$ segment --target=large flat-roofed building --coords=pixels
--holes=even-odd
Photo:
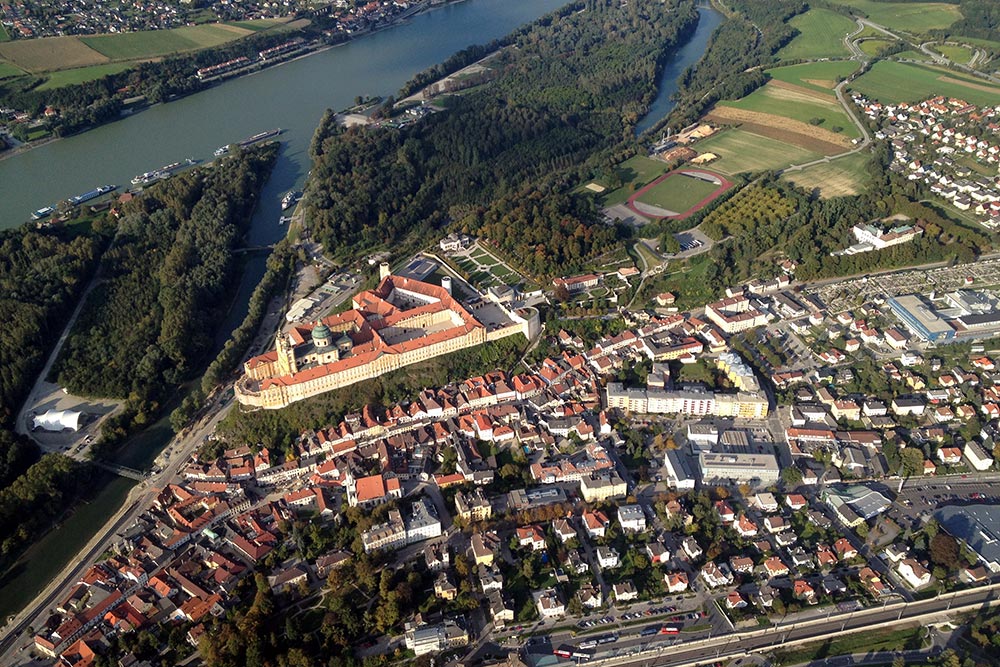
[[[699,416],[707,415],[753,419],[761,419],[768,415],[768,401],[765,395],[747,392],[728,394],[716,392],[685,390],[640,389],[627,389],[620,383],[612,382],[607,384],[606,393],[608,407],[636,413],[655,414],[681,414]]]
[[[946,342],[955,338],[956,333],[954,328],[938,314],[934,307],[920,295],[913,294],[889,298],[888,303],[892,311],[896,316],[911,332],[927,342]]]
[[[778,481],[780,471],[776,457],[769,454],[739,454],[708,452],[700,452],[699,457],[699,465],[703,484],[740,484],[744,483],[760,486],[764,486]]]
[[[524,315],[489,303],[490,315],[484,319],[482,308],[474,315],[443,288],[416,280],[391,275],[384,269],[384,276],[376,289],[363,291],[353,298],[353,309],[312,323],[303,323],[276,337],[275,350],[252,358],[245,363],[243,376],[235,384],[235,397],[243,404],[269,409],[283,408],[293,402],[379,376],[405,366],[519,333],[529,338],[537,327],[537,314]]]
[[[664,459],[664,463],[667,470],[667,482],[669,487],[681,490],[693,490],[695,487],[695,477],[690,468],[686,455],[682,454],[679,450],[667,450]]]
[[[944,530],[957,539],[963,540],[972,549],[991,572],[1000,572],[1000,505],[983,505],[976,504],[965,506],[946,506],[936,511],[933,516]]]
[[[740,295],[725,299],[706,305],[705,310],[706,316],[724,332],[731,334],[747,330],[767,323],[767,315],[761,312],[752,306],[750,300],[744,296]]]

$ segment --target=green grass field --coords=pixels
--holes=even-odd
[[[14,76],[18,76],[25,73],[21,69],[9,63],[0,60],[0,79]]]
[[[37,90],[47,90],[94,80],[126,70],[133,66],[131,63],[123,62],[121,63],[112,63],[101,65],[57,71],[47,75],[44,83],[39,86]]]
[[[2,24],[0,26],[0,42],[5,42],[11,39],[9,34]]]
[[[988,85],[984,82],[971,80],[956,72],[908,63],[882,61],[873,65],[871,69],[852,83],[852,88],[870,97],[886,103],[915,102],[937,95],[956,97],[978,105],[991,105],[996,104],[1000,91],[1000,87]]]
[[[656,185],[642,195],[637,201],[679,213],[684,213],[717,190],[718,186],[712,183],[681,174],[674,174]]]
[[[255,32],[267,30],[275,26],[284,24],[286,22],[281,19],[259,19],[255,20],[226,22],[226,25],[234,26],[240,28],[246,29]]]
[[[870,20],[887,28],[916,33],[926,33],[929,29],[946,28],[962,17],[957,4],[934,3],[928,2],[906,3],[880,2],[873,0],[834,0],[839,4],[856,8],[866,13]]]
[[[809,191],[816,191],[822,198],[859,194],[864,190],[867,179],[867,169],[870,159],[870,154],[863,152],[835,160],[831,162],[813,166],[797,172],[786,173],[781,177]]]
[[[953,39],[975,45],[982,46],[1000,51],[1000,41],[962,36],[955,36]]]
[[[826,9],[816,8],[795,16],[788,23],[799,30],[799,34],[788,44],[778,51],[777,57],[788,60],[850,55],[842,40],[845,36],[856,29],[856,24],[846,16]]]
[[[80,39],[84,44],[112,60],[133,60],[161,56],[173,53],[187,51],[216,46],[232,41],[251,33],[248,29],[223,25],[207,25],[187,26],[176,29],[84,37]]]
[[[917,60],[925,62],[929,61],[929,57],[925,54],[921,52],[913,50],[907,50],[891,56],[894,58],[913,60]]]
[[[832,99],[836,99],[833,89],[839,80],[848,76],[857,69],[857,63],[850,61],[826,61],[822,62],[807,63],[771,69],[765,72],[774,79],[827,94]]]
[[[937,52],[942,54],[950,60],[958,64],[967,64],[971,59],[974,52],[970,49],[963,46],[943,44],[933,45],[932,49]]]
[[[617,165],[615,169],[622,186],[616,189],[607,191],[599,195],[599,204],[605,207],[623,203],[642,185],[650,182],[667,171],[667,166],[664,162],[643,156],[635,156]],[[601,179],[596,179],[594,182],[608,188],[608,183]],[[588,192],[584,188],[583,192]]]
[[[710,163],[710,169],[729,175],[742,172],[781,168],[819,158],[820,155],[802,148],[739,129],[730,129],[697,143],[695,147],[699,152],[711,152],[719,155],[720,160]]]
[[[827,102],[770,85],[765,85],[744,98],[734,101],[727,101],[719,105],[790,118],[808,123],[817,118],[822,120],[816,126],[829,130],[835,127],[842,128],[840,133],[851,138],[859,136],[858,129],[835,100]]]
[[[896,43],[895,40],[877,38],[879,39],[868,39],[859,43],[859,46],[863,52],[871,56],[876,56],[879,52],[887,47]]]

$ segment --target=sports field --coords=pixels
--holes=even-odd
[[[824,198],[859,194],[864,190],[867,176],[867,167],[870,160],[869,154],[864,152],[836,159],[832,162],[812,166],[797,172],[789,172],[783,175],[783,178],[804,189],[815,192]]]
[[[958,45],[941,44],[937,44],[931,47],[934,51],[940,53],[952,61],[959,64],[967,64],[971,59],[973,54],[972,50],[966,47]]]
[[[820,99],[809,91],[798,91],[769,83],[740,100],[722,102],[718,105],[789,118],[852,138],[859,136],[857,128],[836,101]],[[832,129],[840,127],[840,131]]]
[[[217,46],[252,33],[250,29],[224,24],[206,24],[194,26],[185,26],[176,29],[84,37],[79,39],[82,43],[112,60],[133,60],[161,56],[173,53]]]
[[[41,90],[47,90],[94,80],[123,71],[132,67],[132,63],[122,62],[120,63],[109,63],[87,67],[56,71],[46,75],[46,80],[36,89]]]
[[[841,14],[826,9],[816,8],[795,16],[788,23],[799,31],[799,35],[776,53],[779,58],[788,60],[840,56],[846,56],[850,53],[842,40],[845,36],[856,29],[856,24],[849,18]]]
[[[667,164],[661,161],[643,156],[635,156],[619,164],[615,167],[617,178],[620,179],[621,187],[603,193],[598,201],[602,207],[613,206],[625,202],[637,188],[636,186],[646,184],[667,172]],[[594,182],[606,188],[610,185],[605,179],[596,179]]]
[[[820,154],[767,137],[759,135],[740,129],[730,129],[697,143],[694,147],[700,152],[711,152],[720,156],[720,160],[712,163],[712,170],[730,175],[742,172],[776,169],[813,160],[819,158]]]
[[[885,61],[881,61],[874,64],[871,69],[852,83],[851,88],[869,97],[885,103],[915,102],[937,95],[956,97],[976,105],[995,105],[1000,97],[1000,87],[989,85],[982,81],[969,79],[957,72],[914,64]]]
[[[957,4],[925,2],[880,2],[876,0],[834,0],[836,3],[856,8],[864,12],[871,21],[891,29],[917,33],[925,33],[931,29],[946,28],[962,17]]]
[[[855,71],[859,65],[852,61],[822,61],[775,68],[765,71],[773,79],[798,86],[826,95],[831,99],[835,99],[834,88],[841,78],[845,78]]]
[[[633,195],[626,204],[629,209],[640,216],[653,219],[669,217],[684,219],[720,195],[732,186],[731,182],[721,175],[701,169],[683,168],[664,175],[645,186]]]
[[[638,202],[680,213],[687,211],[713,193],[721,186],[717,184],[680,173],[674,173],[654,185],[635,198]]]

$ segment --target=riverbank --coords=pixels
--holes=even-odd
[[[100,124],[89,126],[82,130],[62,137],[52,136],[32,142],[24,142],[17,146],[0,154],[0,162],[66,138],[80,136],[94,130],[142,113],[150,109],[201,94],[219,86],[240,79],[278,68],[284,65],[308,58],[405,24],[417,16],[464,2],[469,0],[452,0],[436,3],[426,0],[421,5],[412,8],[384,23],[372,28],[350,34],[346,39],[333,44],[317,42],[309,46],[293,57],[262,64],[230,76],[221,75],[213,79],[205,87],[186,95],[176,97],[164,102],[143,105],[140,109],[124,114]]]

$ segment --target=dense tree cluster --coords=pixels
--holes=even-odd
[[[0,429],[0,488],[7,487],[19,476],[27,470],[29,466],[37,461],[39,455],[37,446],[26,438],[7,430]]]
[[[121,441],[133,427],[151,422],[167,389],[189,378],[204,366],[219,323],[217,312],[225,308],[237,267],[234,251],[239,244],[278,149],[273,143],[238,152],[210,168],[198,169],[175,176],[124,205],[116,241],[101,260],[101,283],[92,291],[52,371],[60,383],[79,395],[125,398],[125,408],[106,419],[98,452]]]
[[[759,183],[745,188],[709,213],[701,223],[701,230],[712,239],[719,240],[727,236],[736,236],[750,230],[755,230],[761,226],[788,218],[796,209],[796,202],[777,189]]]
[[[491,85],[455,100],[448,112],[434,115],[399,131],[338,128],[326,122],[327,135],[313,141],[314,169],[308,199],[314,232],[331,253],[396,243],[413,235],[421,235],[454,219],[476,233],[493,233],[504,227],[500,248],[516,259],[526,256],[531,273],[557,276],[615,241],[618,231],[610,228],[589,229],[600,223],[594,207],[551,192],[558,177],[631,136],[631,129],[655,94],[656,77],[668,52],[684,39],[695,24],[696,13],[690,3],[629,2],[589,1],[583,13],[578,5],[568,7],[516,35],[513,46],[490,62],[500,72]]]
[[[0,563],[15,556],[39,534],[48,529],[52,520],[64,512],[72,499],[86,488],[90,469],[61,454],[47,454],[0,490]]]
[[[965,36],[996,41],[1000,41],[1000,5],[993,0],[962,0],[959,4],[963,18],[945,29],[935,32],[941,36]]]
[[[22,227],[0,233],[0,309],[3,313],[4,326],[0,328],[0,426],[10,423],[44,362],[44,358],[58,337],[64,323],[69,316],[88,276],[93,272],[103,242],[97,237],[83,236],[72,238],[65,231],[56,229],[41,231]]]
[[[600,224],[593,200],[555,192],[544,193],[532,189],[524,195],[511,195],[497,199],[484,211],[474,213],[462,222],[463,231],[488,238],[495,243],[527,273],[537,276],[566,275],[579,271],[586,261],[604,252],[628,234],[628,229],[623,225]]]

